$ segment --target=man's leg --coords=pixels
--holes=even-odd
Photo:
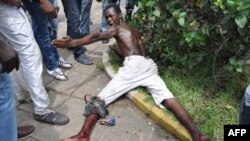
[[[11,73],[12,78],[13,80],[15,91],[16,97],[20,104],[27,103],[31,103],[32,101],[32,99],[31,99],[27,84],[26,83],[24,80],[22,73],[22,69],[17,70],[19,71],[13,70]]]
[[[174,114],[177,118],[187,129],[191,135],[193,140],[196,141],[208,141],[209,139],[208,137],[201,134],[201,133],[196,126],[192,119],[189,115],[185,108],[174,98],[169,98],[171,99],[167,99],[163,100],[162,105],[163,105]]]
[[[131,20],[131,17],[134,9],[134,5],[132,1],[133,0],[125,0],[125,4],[126,14],[125,19],[127,20]]]
[[[101,118],[102,117],[103,119],[106,113],[107,115],[107,111],[105,111],[105,106],[109,105],[111,103],[122,95],[140,85],[141,85],[142,81],[138,81],[142,78],[137,79],[133,79],[131,78],[136,78],[130,74],[134,74],[130,72],[129,73],[129,68],[120,68],[120,69],[116,75],[106,86],[98,95],[99,96],[94,98],[97,98],[99,103],[95,105],[103,105],[97,107],[102,107],[97,110],[98,112],[99,110],[98,114],[94,113],[91,113],[92,109],[90,108],[94,106],[88,105],[85,108],[85,112],[86,118],[81,130],[78,134],[62,141],[82,141],[81,138],[85,138],[84,139],[83,141],[89,141],[90,135],[97,120]],[[100,103],[104,103],[105,104],[100,104]]]
[[[52,21],[57,19],[51,19],[47,17],[44,13],[43,9],[42,9],[39,1],[34,1],[32,2],[28,1],[24,1],[23,3],[26,8],[29,12],[31,16],[35,38],[40,48],[43,57],[44,63],[47,69],[47,73],[53,77],[59,80],[68,80],[68,77],[58,68],[59,56],[56,48],[52,47],[51,42],[51,34],[49,33],[48,26],[50,26],[51,23],[48,21],[51,20]],[[54,29],[58,27],[57,26],[57,23],[53,22],[53,26],[56,26],[56,27],[53,27]],[[51,0],[53,4],[53,2],[55,0]]]
[[[89,103],[86,105],[85,109],[84,114],[86,117],[86,118],[83,125],[81,131],[80,129],[79,133],[69,138],[62,140],[63,141],[88,141],[90,140],[90,136],[95,125],[98,119],[103,118],[108,114],[108,111],[105,106],[105,102],[97,97],[92,97]]]
[[[245,91],[244,97],[242,99],[240,111],[239,124],[244,125],[250,125],[250,84],[249,84]]]
[[[5,36],[11,43],[18,54],[19,55],[20,63],[24,79],[26,83],[30,90],[32,99],[34,100],[35,108],[35,113],[44,114],[48,112],[50,112],[46,110],[48,109],[49,101],[47,93],[44,88],[42,80],[42,66],[41,53],[35,40],[33,36],[33,32],[30,25],[26,15],[22,9],[17,10],[16,7],[7,7],[8,10],[3,11],[2,14],[6,14],[6,16],[0,18],[0,27],[3,31],[3,33]],[[18,23],[8,22],[11,17],[15,17],[17,22]]]
[[[44,87],[42,79],[42,66],[41,53],[35,40],[33,36],[33,32],[30,25],[26,14],[22,9],[18,9],[14,6],[6,6],[4,10],[1,10],[0,21],[0,27],[4,34],[6,38],[10,41],[13,46],[14,50],[18,53],[23,74],[24,79],[26,83],[29,88],[32,99],[34,103],[35,109],[35,119],[41,122],[45,122],[51,124],[57,124],[61,125],[69,122],[69,118],[56,112],[51,111],[48,107],[49,105],[49,100],[48,95]],[[40,120],[37,118],[40,117]]]
[[[80,27],[81,22],[80,20],[81,8],[82,4],[82,0],[73,0],[75,1],[69,0],[63,0],[63,5],[66,10],[64,11],[66,12],[65,14],[67,17],[67,22],[68,26],[67,30],[68,35],[73,39],[77,39],[81,38]],[[74,48],[74,57],[78,62],[82,64],[89,65],[93,64],[93,63],[85,54],[85,50],[83,47],[79,46]]]
[[[144,79],[143,82],[142,86],[145,86],[150,92],[155,102],[159,107],[164,108],[164,107],[171,111],[182,124],[184,125],[191,135],[193,140],[196,141],[207,141],[210,139],[206,136],[203,136],[196,126],[192,119],[189,115],[185,108],[175,99],[173,95],[170,91],[165,84],[165,83],[158,74],[156,74]]]
[[[0,118],[1,116],[0,125],[0,134],[1,140],[6,141],[17,141],[17,130],[16,121],[15,104],[13,86],[9,74],[5,73],[1,74],[0,75]]]
[[[82,128],[78,134],[69,138],[60,140],[61,141],[90,141],[90,136],[94,127],[96,123],[99,119],[100,118],[99,114],[91,114],[85,118],[85,121],[83,126],[82,127]]]
[[[81,10],[80,19],[81,17],[80,21],[81,19],[80,26],[80,32],[81,36],[85,36],[89,34],[90,30],[90,13],[92,4],[92,0],[83,0],[82,3]]]

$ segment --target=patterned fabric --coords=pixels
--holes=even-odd
[[[101,117],[101,118],[105,118],[109,113],[108,109],[105,106],[105,102],[97,97],[92,97],[90,101],[86,106],[83,114],[85,116],[87,116],[94,113],[98,113]]]

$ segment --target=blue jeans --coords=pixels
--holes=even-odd
[[[245,94],[242,99],[241,104],[240,111],[239,124],[244,125],[244,124],[249,125],[250,125],[250,83],[246,89]]]
[[[57,38],[57,34],[58,26],[57,27],[58,23],[56,18],[55,20],[53,17],[53,19],[49,19],[49,25],[48,26],[50,35],[50,39],[52,40]]]
[[[2,141],[17,141],[17,127],[16,122],[15,103],[14,96],[13,85],[9,74],[5,73],[1,73],[3,74],[0,74],[0,118],[0,136]]]
[[[80,32],[81,36],[84,36],[89,34],[90,30],[90,13],[92,4],[92,0],[82,0],[81,14],[80,19],[81,23],[80,21]]]
[[[120,0],[103,0],[102,8],[103,10],[109,5],[112,3],[114,3],[119,6],[120,6]],[[101,27],[101,31],[103,32],[107,31],[109,25],[107,24],[103,11],[102,13]]]
[[[48,24],[51,41],[52,40],[57,38],[58,24],[57,18],[51,18],[47,19],[49,20],[49,26]],[[53,0],[51,1],[54,6],[59,6],[57,4],[57,0]]]
[[[32,25],[34,33],[35,38],[39,46],[42,53],[43,58],[45,65],[48,70],[53,70],[58,67],[57,62],[59,58],[59,56],[57,50],[51,44],[51,39],[52,39],[56,38],[57,32],[58,31],[53,30],[53,37],[51,32],[49,32],[48,27],[52,27],[53,25],[53,29],[57,29],[57,21],[56,19],[48,18],[44,13],[40,5],[40,2],[36,1],[31,2],[27,0],[24,0],[23,3],[25,7],[28,11],[31,16],[32,21]],[[53,4],[57,1],[55,0],[51,0],[49,1]]]
[[[92,0],[62,0],[62,3],[64,7],[64,11],[67,18],[67,23],[68,27],[67,29],[67,33],[70,37],[74,39],[78,39],[88,34],[89,34],[90,13],[90,11],[92,4]],[[84,51],[80,46],[75,48],[74,49],[74,56],[77,57],[85,52]]]

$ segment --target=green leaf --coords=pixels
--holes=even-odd
[[[236,63],[236,59],[234,58],[230,58],[229,61],[229,63],[233,65],[234,64]]]
[[[179,9],[177,10],[176,10],[172,13],[174,17],[178,17],[180,12],[180,9]]]
[[[239,10],[239,11],[247,9],[250,10],[250,4],[244,4],[240,5],[238,8],[237,6],[237,10]]]
[[[155,4],[155,1],[153,0],[152,1],[148,1],[146,4],[146,6],[151,7]]]
[[[243,69],[240,67],[235,70],[238,72],[243,72]]]
[[[246,16],[238,15],[237,15],[235,19],[236,24],[241,28],[243,28],[247,22],[247,20]]]
[[[180,15],[180,17],[185,17],[186,16],[186,12],[181,12]]]
[[[227,2],[229,6],[233,6],[237,4],[236,3],[235,0],[227,0]]]
[[[153,11],[153,15],[157,16],[155,17],[160,17],[161,12],[160,11],[156,9],[156,10]]]
[[[177,18],[179,19],[177,20],[180,25],[183,26],[184,26],[185,22],[185,19],[183,17],[179,17],[181,18]]]

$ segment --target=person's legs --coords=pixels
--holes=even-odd
[[[142,85],[142,86],[146,86],[147,88],[150,92],[155,102],[159,107],[163,108],[163,106],[172,112],[176,117],[187,129],[191,135],[193,140],[196,141],[208,141],[209,139],[208,137],[201,134],[201,133],[196,126],[192,119],[189,115],[185,108],[177,101],[169,90],[162,79],[156,74],[154,75],[153,75],[144,80],[144,82]]]
[[[58,67],[57,66],[56,61],[57,63],[56,57],[55,59],[54,49],[51,44],[51,40],[48,28],[49,24],[49,18],[44,14],[43,10],[40,5],[40,2],[32,2],[26,1],[28,2],[24,2],[24,6],[26,7],[29,12],[29,13],[31,16],[32,22],[34,29],[34,34],[37,42],[41,50],[43,57],[44,62],[46,67],[50,70],[53,70]]]
[[[189,115],[185,108],[174,98],[170,98],[172,99],[167,99],[163,100],[162,104],[175,115],[178,120],[185,126],[191,135],[193,140],[196,141],[209,141],[209,138],[201,133],[196,126],[192,119]]]
[[[28,87],[25,81],[24,80],[22,73],[22,69],[17,70],[19,71],[13,70],[11,73],[12,78],[13,80],[15,91],[16,97],[20,104],[27,103],[31,103],[32,101]]]
[[[131,64],[127,62],[122,64],[129,64],[122,67],[121,67],[116,75],[107,85],[98,95],[97,97],[93,97],[99,102],[95,105],[102,105],[97,108],[101,107],[101,110],[92,109],[92,107],[97,107],[90,104],[89,104],[85,107],[85,111],[84,116],[85,114],[86,118],[82,127],[81,131],[76,135],[62,141],[82,141],[81,139],[85,138],[84,139],[83,141],[89,141],[90,135],[93,128],[98,119],[103,118],[104,118],[107,113],[105,110],[105,107],[124,94],[129,91],[141,85],[145,82],[143,80],[149,75],[141,75],[137,77],[137,73],[135,77],[134,74],[133,76],[134,68],[130,68]],[[91,113],[91,111],[99,111],[97,115],[97,112]],[[94,103],[93,101],[89,103]],[[99,103],[104,103],[103,105],[101,104]],[[131,59],[126,59],[129,60],[133,60]]]
[[[92,4],[92,0],[83,0],[82,3],[80,18],[81,18],[80,21],[81,21],[80,24],[80,32],[81,36],[85,36],[89,34],[90,30],[90,13]]]
[[[57,50],[51,44],[51,34],[50,34],[48,29],[49,26],[53,26],[53,30],[57,29],[57,21],[55,22],[56,19],[51,19],[47,17],[44,13],[39,1],[32,1],[34,2],[26,1],[22,2],[31,15],[34,33],[36,40],[41,50],[45,66],[46,66],[48,74],[59,80],[68,80],[68,78],[58,67],[58,63],[59,56]],[[52,34],[55,37],[57,33],[53,33],[56,31],[52,31]],[[54,1],[55,0],[51,0],[53,4]]]
[[[54,54],[56,60],[57,60],[56,64],[57,62],[57,67],[63,68],[67,68],[68,69],[73,67],[73,65],[65,60],[63,57],[60,57],[56,49],[56,48],[51,49],[53,50],[53,54]],[[50,36],[51,40],[53,40],[57,38],[58,24],[58,23],[57,19],[53,18],[49,18],[49,28]],[[53,1],[54,5],[58,5],[56,3],[56,1],[57,0]]]
[[[59,140],[62,141],[90,141],[90,136],[93,130],[96,123],[100,118],[99,114],[96,114],[95,113],[88,115],[85,119],[85,120],[84,124],[78,134],[75,135],[66,139]]]
[[[130,20],[134,9],[134,5],[132,1],[133,0],[125,0],[125,4],[126,14],[126,19]]]
[[[81,13],[82,0],[73,0],[75,1],[69,0],[63,0],[63,5],[66,10],[64,11],[66,12],[65,14],[67,18],[67,22],[68,26],[67,30],[68,35],[73,39],[77,39],[81,38],[80,28],[81,20],[80,21],[81,15],[80,17]],[[85,50],[80,46],[74,48],[74,57],[78,62],[82,64],[89,65],[93,64],[93,63],[85,54]]]
[[[1,116],[0,125],[0,130],[1,130],[0,134],[1,140],[6,141],[17,141],[17,130],[16,121],[15,104],[13,87],[10,76],[6,73],[2,73],[4,74],[0,74],[0,118]]]
[[[41,53],[36,42],[34,38],[32,29],[30,24],[26,15],[22,9],[17,10],[16,7],[9,6],[5,8],[8,10],[1,11],[3,15],[7,15],[0,18],[0,27],[3,33],[8,40],[12,43],[13,47],[18,54],[19,55],[20,63],[24,79],[26,83],[30,90],[31,96],[34,101],[35,109],[35,113],[40,114],[44,114],[50,112],[48,109],[49,101],[47,93],[45,90],[42,80],[42,66]]]
[[[49,19],[49,28],[48,26],[51,41],[55,39],[57,39],[57,35],[58,25],[57,19],[53,18],[49,18],[48,21]],[[54,47],[53,49],[53,53],[55,57],[56,60],[59,60],[59,55],[56,49]]]
[[[35,111],[35,119],[41,122],[45,122],[51,124],[60,124],[60,125],[68,123],[69,121],[68,117],[52,111],[48,108],[49,104],[49,100],[48,95],[44,87],[42,79],[42,66],[41,53],[35,40],[33,34],[33,32],[29,23],[27,16],[24,11],[20,8],[18,9],[14,6],[7,6],[3,9],[0,9],[1,14],[0,15],[0,28],[2,32],[5,36],[10,42],[13,46],[14,49],[18,54],[20,61],[20,63],[23,74],[24,79],[30,91],[31,97],[34,103],[35,108],[34,113]],[[37,118],[36,117],[42,117],[42,120]],[[57,120],[53,120],[53,118]]]
[[[242,99],[240,111],[239,124],[242,125],[250,125],[250,83],[246,89],[244,97]]]

